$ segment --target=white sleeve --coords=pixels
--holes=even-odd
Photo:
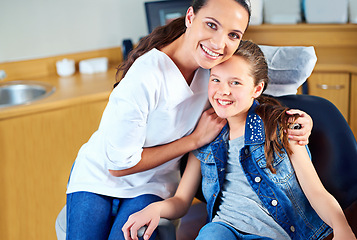
[[[103,114],[102,120],[99,128],[104,131],[104,144],[106,156],[106,165],[107,169],[116,170],[126,169],[135,166],[141,160],[141,156],[146,137],[147,122],[148,114],[156,104],[157,100],[155,96],[158,88],[158,82],[150,69],[144,68],[134,74],[128,75],[123,79],[113,91],[111,95],[107,106]]]

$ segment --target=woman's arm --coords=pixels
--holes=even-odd
[[[356,239],[351,229],[339,204],[333,196],[326,190],[321,182],[315,169],[310,159],[307,151],[305,147],[300,145],[295,141],[290,141],[290,147],[293,152],[290,157],[291,161],[296,173],[299,182],[307,198],[314,209],[321,218],[324,221],[331,227],[333,228],[334,235],[334,239],[339,239],[343,240],[352,239]]]
[[[301,129],[289,129],[288,131],[290,141],[291,140],[297,141],[299,145],[303,146],[308,144],[309,140],[309,135],[310,137],[313,125],[313,123],[312,118],[306,113],[300,110],[292,109],[286,112],[291,115],[295,114],[299,114],[300,116],[296,121],[297,124],[298,122],[301,126]]]
[[[171,198],[158,202],[153,203],[142,210],[130,216],[122,229],[126,240],[137,240],[137,233],[138,229],[145,225],[148,227],[143,238],[148,239],[156,228],[160,218],[175,219],[179,218],[186,214],[197,191],[201,179],[200,162],[191,152],[188,159],[187,165],[175,195]]]
[[[141,161],[133,167],[127,169],[121,170],[109,170],[112,176],[118,177],[127,175],[151,169],[169,161],[186,153],[196,149],[205,145],[214,140],[221,130],[226,123],[226,120],[218,117],[212,107],[203,113],[199,122],[196,128],[193,133],[187,136],[167,144],[148,148],[144,148],[141,157]]]

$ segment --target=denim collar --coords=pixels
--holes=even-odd
[[[257,100],[254,100],[254,101],[248,112],[247,119],[246,117],[245,134],[245,145],[252,145],[261,144],[265,142],[265,136],[264,125],[262,120],[260,116],[255,113],[255,109],[259,104]],[[213,143],[217,143],[222,141],[228,141],[229,135],[229,129],[228,122],[223,128],[219,135],[218,136],[213,142]]]

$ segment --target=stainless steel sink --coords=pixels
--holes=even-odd
[[[12,81],[0,83],[0,108],[5,107],[15,106],[17,105],[28,104],[37,100],[42,99],[50,95],[55,91],[55,87],[49,84],[43,82],[24,80],[20,81]]]

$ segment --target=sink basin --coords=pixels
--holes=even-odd
[[[26,104],[28,104],[37,100],[41,99],[50,95],[55,91],[55,87],[49,84],[43,82],[24,80],[22,81],[12,81],[0,83],[0,108]]]

